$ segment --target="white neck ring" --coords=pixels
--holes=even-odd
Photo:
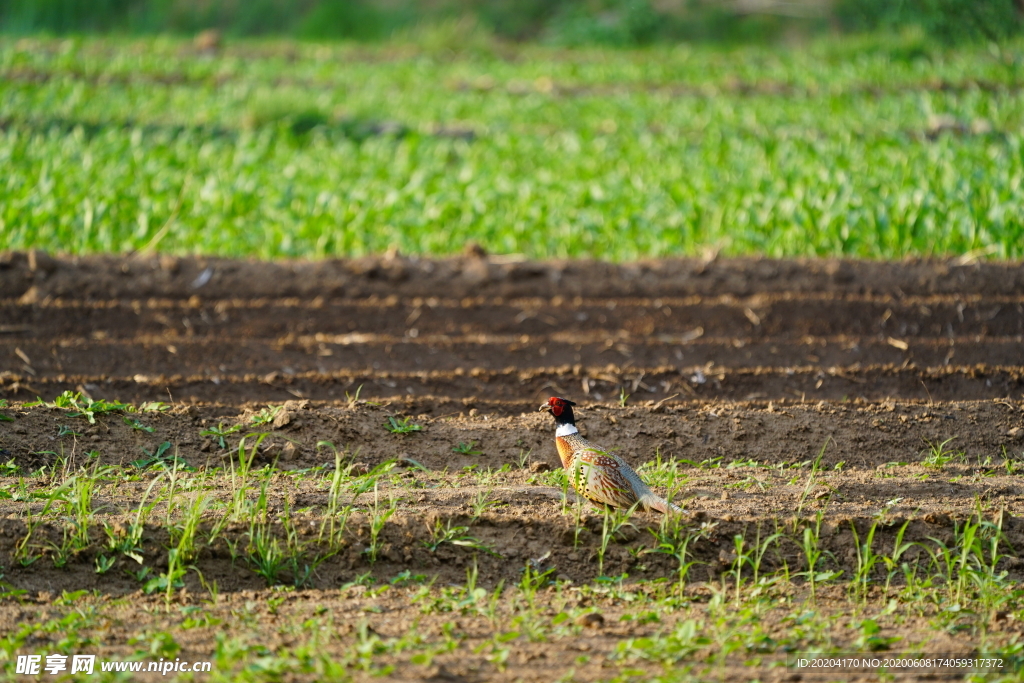
[[[560,424],[556,430],[556,437],[562,437],[567,436],[578,433],[578,430],[575,425],[569,424]]]

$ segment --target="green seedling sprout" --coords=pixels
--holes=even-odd
[[[451,450],[455,453],[474,456],[482,455],[482,451],[476,448],[476,441],[471,441],[467,443],[461,442]]]
[[[236,425],[226,428],[224,427],[223,423],[219,423],[217,427],[208,428],[200,431],[200,436],[208,436],[212,438],[222,450],[227,448],[226,437],[242,430],[242,425]]]
[[[284,407],[279,405],[277,406],[268,406],[252,416],[249,423],[253,426],[261,426],[273,423],[274,420],[283,408]]]
[[[389,432],[396,434],[408,434],[414,432],[422,431],[422,427],[418,424],[412,423],[410,417],[406,417],[399,420],[392,416],[388,416],[385,426]]]

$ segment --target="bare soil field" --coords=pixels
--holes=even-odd
[[[8,634],[0,653],[92,652],[111,658],[212,660],[215,679],[457,681],[816,679],[785,664],[791,652],[1018,652],[1024,628],[1013,588],[1024,576],[1024,485],[1024,269],[1018,264],[941,261],[872,262],[717,259],[639,263],[535,262],[477,255],[437,260],[390,256],[349,261],[266,263],[162,256],[54,258],[42,253],[7,253],[0,256],[0,463],[0,630]],[[686,510],[673,521],[640,512],[627,522],[579,503],[560,474],[550,417],[536,408],[552,394],[576,400],[582,433],[623,457]],[[878,680],[876,671],[825,675],[826,680]],[[968,566],[987,567],[989,583],[966,579]],[[915,681],[921,672],[891,671],[888,676]],[[961,678],[963,671],[939,670],[934,678]]]

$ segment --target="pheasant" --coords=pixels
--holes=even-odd
[[[564,398],[552,397],[538,409],[551,412],[557,425],[555,442],[559,456],[576,492],[597,505],[618,508],[629,508],[638,503],[644,510],[654,510],[662,513],[682,511],[679,507],[655,495],[635,471],[621,458],[596,447],[580,435],[576,426],[572,407],[576,404]]]

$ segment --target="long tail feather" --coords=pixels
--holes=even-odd
[[[683,512],[682,508],[659,497],[653,494],[649,494],[642,497],[640,500],[641,505],[650,510],[654,510],[663,514],[671,512]]]

